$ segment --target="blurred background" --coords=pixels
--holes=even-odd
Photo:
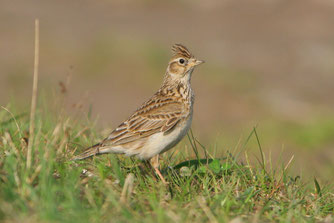
[[[175,43],[184,43],[196,57],[207,61],[193,73],[192,83],[196,96],[193,131],[200,142],[220,154],[237,149],[256,126],[265,154],[278,162],[278,166],[285,165],[294,154],[294,163],[292,167],[296,174],[319,177],[329,181],[334,179],[334,19],[334,0],[207,0],[133,1],[127,0],[117,1],[99,0],[17,1],[1,0],[0,8],[0,104],[6,106],[13,101],[28,112],[31,95],[34,51],[34,18],[40,18],[40,67],[39,90],[48,103],[54,103],[57,95],[66,95],[65,108],[69,115],[80,112],[85,118],[90,112],[93,119],[98,117],[97,125],[102,130],[113,128],[130,115],[142,102],[150,97],[160,86],[171,53],[170,48]],[[250,157],[260,157],[255,142],[250,142],[246,147]]]

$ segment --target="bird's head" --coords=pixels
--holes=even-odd
[[[173,56],[169,62],[167,70],[167,74],[169,75],[171,79],[176,80],[187,79],[191,80],[190,79],[191,74],[195,67],[203,63],[204,63],[204,61],[196,59],[189,51],[186,47],[180,44],[177,44],[173,45],[172,50],[174,54]]]

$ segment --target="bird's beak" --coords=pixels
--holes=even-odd
[[[191,62],[193,67],[197,66],[205,62],[206,61],[196,59],[194,58]]]

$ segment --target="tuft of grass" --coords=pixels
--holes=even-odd
[[[169,184],[166,186],[160,182],[153,172],[139,161],[135,159],[118,155],[105,155],[77,162],[70,161],[73,154],[92,144],[91,140],[102,138],[90,121],[74,120],[62,114],[58,116],[50,114],[46,109],[36,111],[35,128],[35,139],[30,146],[34,148],[34,158],[29,171],[26,166],[29,131],[29,117],[21,112],[12,112],[12,107],[8,106],[0,111],[0,221],[27,222],[129,222],[228,222],[235,219],[245,222],[275,221],[280,222],[311,222],[329,220],[333,214],[334,208],[333,185],[323,185],[316,179],[303,179],[289,174],[288,165],[282,164],[282,168],[267,170],[271,160],[261,151],[259,135],[254,128],[249,137],[255,137],[259,144],[260,160],[257,165],[243,164],[238,157],[238,153],[234,154],[227,153],[219,158],[211,155],[213,149],[200,144],[191,131],[188,136],[188,140],[162,157],[161,170]]]

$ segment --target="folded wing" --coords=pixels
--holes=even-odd
[[[185,112],[186,109],[184,104],[173,99],[168,97],[164,98],[153,98],[146,103],[135,112],[128,120],[124,122],[115,129],[102,143],[102,145],[115,146],[121,145],[147,137],[151,135],[159,132],[163,132],[167,134],[170,130],[186,117]]]

